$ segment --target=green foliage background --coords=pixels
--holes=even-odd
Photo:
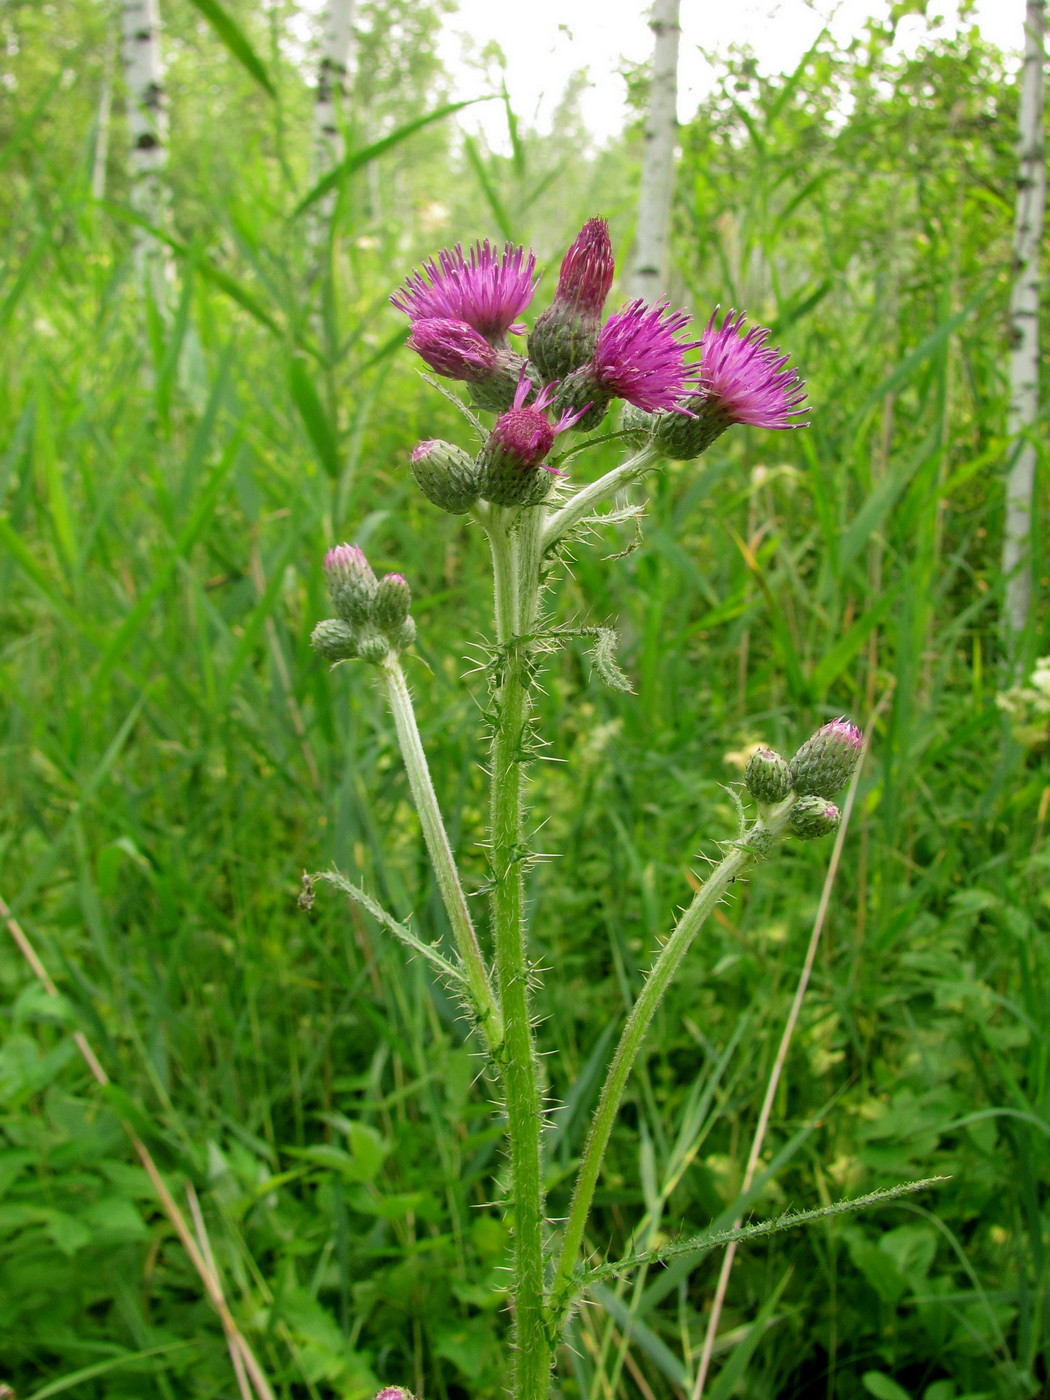
[[[229,5],[279,94],[273,101],[189,3],[166,4],[174,276],[170,316],[145,307],[133,276],[120,92],[113,113],[105,200],[91,198],[107,16],[90,0],[7,4],[0,187],[0,662],[3,684],[0,892],[35,941],[65,997],[50,1004],[9,942],[0,947],[0,1375],[24,1397],[231,1396],[235,1390],[220,1328],[119,1127],[129,1111],[166,1171],[194,1181],[235,1313],[283,1397],[364,1397],[381,1381],[443,1398],[500,1394],[505,1251],[498,1121],[453,1005],[367,918],[323,896],[309,917],[295,909],[300,871],[338,864],[429,938],[446,932],[387,717],[363,667],[326,672],[306,640],[326,608],[319,559],[341,537],[411,578],[421,639],[410,671],[438,788],[471,888],[485,882],[478,712],[485,681],[463,661],[489,626],[484,551],[474,533],[418,498],[406,462],[420,437],[464,438],[455,410],[419,380],[387,294],[421,256],[458,239],[505,235],[533,243],[549,269],[584,218],[602,211],[627,249],[637,188],[637,136],[585,157],[570,94],[553,138],[512,125],[509,157],[433,122],[344,180],[320,266],[293,211],[309,186],[310,52],[289,46],[290,5]],[[546,852],[531,891],[550,1095],[552,1212],[559,1214],[610,1038],[712,841],[732,835],[736,756],[758,738],[787,749],[834,714],[879,718],[814,983],[780,1092],[767,1161],[807,1128],[758,1203],[759,1216],[938,1173],[952,1178],[934,1193],[742,1250],[733,1275],[710,1396],[1030,1397],[1048,1386],[1047,1188],[1050,1082],[1046,757],[1013,744],[994,705],[1013,155],[1015,83],[976,34],[932,40],[914,62],[892,57],[892,29],[875,25],[845,52],[823,39],[791,77],[765,79],[740,57],[681,136],[674,294],[703,321],[718,302],[770,325],[808,378],[814,425],[790,436],[733,430],[702,459],[655,476],[639,545],[610,530],[558,585],[555,618],[618,623],[634,696],[603,691],[580,652],[552,660],[542,721],[551,757],[532,782]],[[613,1252],[699,1229],[731,1206],[820,891],[828,848],[818,843],[758,871],[696,951],[655,1028],[607,1163],[592,1242]],[[561,1358],[565,1396],[688,1395],[718,1262],[709,1257],[594,1291]],[[451,99],[434,51],[436,9],[381,0],[368,5],[348,141],[358,151]],[[108,1101],[88,1078],[70,1037],[81,1027],[121,1090]],[[1027,654],[1049,649],[1035,619]]]

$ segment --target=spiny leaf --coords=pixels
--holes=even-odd
[[[392,916],[367,894],[347,880],[342,874],[335,870],[304,875],[300,906],[307,909],[312,907],[312,887],[315,882],[320,881],[330,884],[346,894],[403,943],[422,956],[443,975],[463,986],[467,985],[465,974],[433,946],[425,943]]]
[[[675,1241],[656,1250],[639,1253],[585,1272],[580,1281],[584,1288],[608,1278],[618,1277],[644,1265],[665,1261],[687,1254],[703,1255],[738,1240],[748,1240],[775,1234],[825,1218],[878,1206],[950,1180],[948,1176],[938,1176],[878,1190],[856,1198],[836,1202],[828,1206],[806,1211],[787,1212],[762,1222],[733,1229],[701,1233],[688,1239]]]

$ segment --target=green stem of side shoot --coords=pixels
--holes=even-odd
[[[626,1084],[654,1015],[693,940],[732,883],[755,860],[755,850],[741,842],[715,867],[664,945],[628,1017],[609,1068],[584,1149],[550,1294],[549,1321],[551,1336],[558,1337],[573,1303],[575,1270],[603,1160]],[[765,813],[748,836],[760,844],[764,833],[774,840],[783,830],[794,797]]]
[[[419,816],[427,848],[462,961],[477,1022],[490,1053],[500,1055],[503,1038],[502,1016],[484,962],[441,814],[415,718],[413,705],[404,674],[396,654],[390,651],[379,667],[392,713],[413,799]]]

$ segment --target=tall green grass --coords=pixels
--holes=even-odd
[[[443,1397],[497,1395],[506,1322],[495,1287],[506,1257],[499,1127],[452,1004],[367,918],[328,899],[297,913],[299,872],[336,863],[431,938],[446,934],[387,716],[367,679],[348,670],[328,675],[306,643],[322,604],[322,550],[345,536],[411,578],[421,636],[410,674],[439,791],[474,887],[485,881],[478,716],[485,684],[464,659],[489,626],[480,542],[417,497],[405,463],[419,437],[458,436],[457,415],[418,380],[385,297],[414,260],[455,238],[512,233],[552,258],[588,214],[609,210],[622,249],[630,235],[634,147],[591,159],[518,128],[510,157],[459,146],[437,121],[345,179],[323,267],[312,266],[296,204],[307,191],[309,96],[303,78],[245,6],[234,13],[278,92],[276,103],[203,22],[172,7],[174,299],[169,315],[147,314],[133,281],[117,127],[107,206],[89,199],[98,16],[87,5],[62,10],[60,34],[86,54],[73,79],[54,83],[53,32],[21,9],[3,205],[0,580],[3,689],[0,891],[36,941],[66,1000],[49,1006],[11,946],[0,954],[6,1008],[0,1052],[0,1376],[25,1396],[220,1396],[234,1393],[221,1330],[118,1127],[128,1110],[164,1169],[196,1183],[234,1312],[283,1397],[363,1396],[380,1380]],[[752,1247],[737,1258],[710,1395],[1033,1397],[1047,1384],[1048,946],[1045,758],[1012,747],[994,708],[1013,93],[997,58],[970,41],[939,41],[921,61],[898,65],[875,32],[847,55],[823,42],[791,78],[765,82],[737,69],[684,133],[676,223],[679,293],[702,319],[717,301],[772,324],[809,379],[814,426],[791,436],[730,435],[699,463],[654,477],[640,542],[610,530],[565,571],[558,617],[618,622],[634,696],[606,692],[575,650],[552,661],[541,720],[551,757],[533,781],[547,861],[534,874],[535,956],[546,967],[552,1209],[561,1211],[605,1058],[649,956],[716,839],[731,835],[735,755],[756,738],[787,747],[834,713],[881,713],[820,965],[781,1089],[769,1160],[809,1129],[769,1183],[759,1214],[938,1173],[952,1178],[933,1195]],[[816,903],[826,852],[802,846],[739,892],[661,1013],[615,1138],[600,1192],[595,1238],[622,1249],[701,1228],[732,1204]],[[561,1359],[566,1396],[687,1395],[718,1265],[688,1261],[595,1288]],[[363,149],[446,100],[424,21],[406,35],[377,7],[353,149]],[[86,1030],[125,1098],[100,1096],[75,1058],[71,1029]],[[398,96],[397,73],[415,64],[412,102]]]

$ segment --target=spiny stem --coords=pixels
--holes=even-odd
[[[513,1207],[515,1350],[515,1400],[547,1400],[552,1353],[545,1326],[544,1269],[544,1209],[540,1150],[541,1112],[537,1057],[530,1016],[525,919],[523,825],[523,767],[528,745],[530,708],[527,645],[518,640],[529,631],[538,609],[538,535],[542,514],[534,510],[494,509],[488,526],[493,558],[497,639],[503,651],[491,762],[491,855],[493,870],[493,920],[497,987],[504,1018],[503,1084],[506,1102]]]
[[[573,1300],[574,1272],[605,1153],[627,1081],[653,1017],[692,942],[735,878],[754,861],[755,851],[743,844],[734,847],[712,872],[662,948],[629,1015],[612,1060],[590,1128],[579,1170],[550,1295],[549,1320],[552,1339],[557,1340]],[[751,832],[780,836],[794,797],[761,817]]]
[[[491,1054],[498,1054],[503,1042],[503,1020],[482,955],[441,814],[415,718],[411,697],[397,655],[391,651],[379,665],[394,721],[412,795],[420,820],[427,848],[462,961],[479,1026]]]

